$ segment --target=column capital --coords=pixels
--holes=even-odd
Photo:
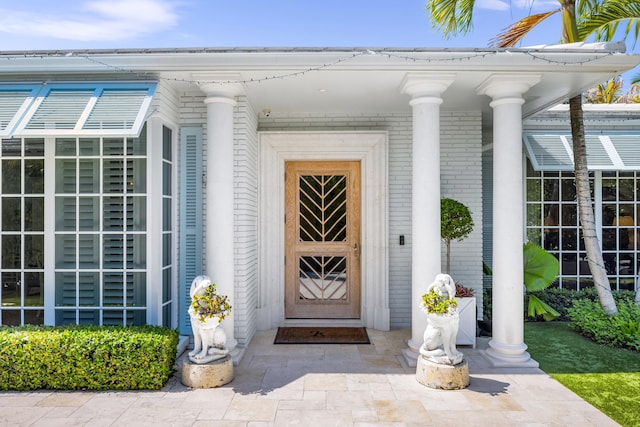
[[[496,100],[503,98],[514,98],[521,99],[522,95],[541,80],[541,74],[525,73],[494,73],[476,88],[477,93],[481,95],[487,95]]]
[[[245,91],[241,75],[236,73],[193,73],[191,76],[197,83],[200,89],[206,94],[208,98],[224,98],[233,99],[237,96],[242,95]]]
[[[451,73],[421,72],[411,72],[406,74],[401,83],[400,88],[401,93],[405,93],[411,96],[413,101],[424,97],[426,102],[430,99],[434,101],[438,100],[440,104],[442,94],[455,79],[455,74]]]

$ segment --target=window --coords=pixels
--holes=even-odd
[[[173,133],[171,129],[163,126],[163,134],[162,143],[163,147],[162,164],[162,270],[162,325],[170,328],[173,315],[172,310],[174,306],[173,283],[173,246],[172,241],[174,240],[173,229],[173,217],[172,219],[173,205],[172,187],[173,179],[173,159],[172,152],[173,146],[172,141]]]
[[[536,171],[531,162],[527,160],[526,193],[526,240],[543,246],[560,260],[561,269],[558,284],[562,288],[577,289],[594,286],[588,265],[580,228],[574,177],[573,172],[561,171]],[[624,171],[593,171],[591,175],[592,198],[595,208],[597,231],[601,239],[604,261],[613,289],[634,289],[639,265],[638,248],[640,248],[637,219],[640,214],[640,172]]]
[[[145,129],[138,138],[55,138],[55,324],[69,324],[140,325],[146,323],[147,296],[147,214],[147,145]]]
[[[1,228],[0,233],[0,279],[2,286],[0,290],[1,308],[0,313],[2,325],[44,324],[44,220],[45,214],[44,193],[45,181],[44,158],[44,139],[36,139],[3,139],[0,157],[0,185],[2,189],[0,197]]]

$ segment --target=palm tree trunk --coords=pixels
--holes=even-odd
[[[617,315],[618,311],[612,293],[595,227],[595,217],[591,198],[591,194],[587,164],[587,159],[581,95],[577,95],[569,100],[570,104],[570,116],[573,146],[576,190],[579,209],[579,216],[588,263],[599,298],[601,306],[608,315]]]

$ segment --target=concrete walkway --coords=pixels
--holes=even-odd
[[[462,347],[470,366],[471,385],[468,389],[456,391],[432,390],[415,381],[415,369],[405,366],[400,355],[410,334],[407,330],[384,332],[368,330],[373,345],[272,345],[275,331],[257,333],[239,366],[235,367],[235,379],[225,386],[213,389],[190,389],[182,385],[176,374],[161,391],[102,392],[81,391],[71,392],[0,392],[0,426],[92,426],[223,426],[227,427],[298,426],[308,427],[351,426],[611,426],[618,425],[538,369],[492,369],[478,352],[488,342],[481,339],[477,349]]]

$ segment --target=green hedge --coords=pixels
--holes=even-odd
[[[51,327],[24,326],[13,328],[0,327],[0,390],[22,390],[51,389],[72,390],[77,389],[110,390],[157,389],[162,387],[173,373],[178,335],[175,330],[151,326],[137,327],[109,327],[87,326]]]
[[[617,301],[618,316],[608,316],[598,302],[587,299],[581,299],[574,302],[572,307],[567,310],[571,321],[570,325],[579,332],[597,343],[613,347],[626,348],[640,352],[640,306],[629,300]]]

